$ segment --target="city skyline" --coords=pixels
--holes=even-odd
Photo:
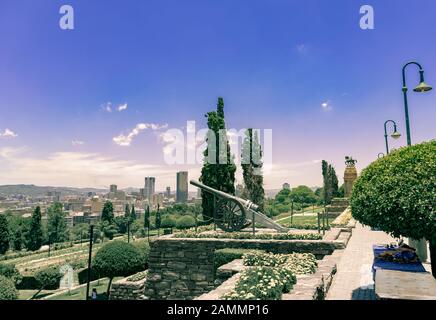
[[[161,136],[170,128],[186,130],[186,121],[196,121],[198,129],[207,127],[204,114],[215,109],[217,97],[224,97],[227,128],[243,129],[249,127],[273,130],[272,169],[264,175],[265,189],[279,189],[286,181],[293,187],[300,185],[322,186],[321,159],[334,165],[341,184],[347,155],[356,158],[359,171],[377,158],[378,152],[384,152],[383,123],[390,118],[396,121],[403,136],[397,141],[390,140],[391,148],[406,146],[401,76],[401,68],[407,61],[416,60],[424,65],[427,83],[434,86],[436,82],[436,45],[431,41],[436,22],[433,17],[436,3],[423,0],[418,8],[408,1],[388,1],[375,4],[375,30],[360,30],[359,25],[359,1],[337,0],[335,7],[323,0],[313,0],[303,7],[288,1],[267,4],[263,1],[250,1],[250,5],[227,0],[219,3],[195,0],[180,2],[168,0],[166,4],[154,2],[70,1],[75,10],[75,30],[67,31],[59,29],[59,1],[49,1],[37,4],[30,1],[2,3],[0,14],[0,145],[0,185],[13,184],[108,188],[113,182],[121,188],[143,188],[143,176],[156,177],[156,190],[176,189],[176,172],[188,170],[190,179],[199,180],[201,165],[167,165],[164,161],[165,140]],[[419,95],[411,92],[409,96],[413,144],[434,139],[435,92]],[[412,68],[408,72],[408,86],[412,89],[418,82],[418,71]],[[242,171],[238,165],[237,182],[242,183]],[[190,193],[196,189],[189,185]],[[24,2],[27,10],[21,10]]]

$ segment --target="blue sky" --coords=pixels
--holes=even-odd
[[[163,160],[163,144],[158,137],[165,129],[145,129],[131,139],[129,146],[120,146],[112,139],[121,134],[125,136],[141,123],[182,129],[188,120],[197,121],[197,129],[205,126],[204,114],[214,108],[218,96],[224,96],[227,127],[239,129],[250,127],[273,130],[273,170],[265,178],[266,188],[277,188],[283,183],[321,185],[319,160],[325,159],[333,163],[342,176],[344,155],[351,155],[359,160],[360,169],[374,160],[379,152],[384,152],[383,124],[386,119],[396,119],[403,136],[399,141],[391,142],[392,148],[406,144],[401,86],[401,67],[408,60],[416,60],[424,65],[427,83],[436,84],[436,44],[434,40],[436,3],[431,0],[406,1],[308,0],[304,2],[289,0],[182,0],[91,0],[62,1],[40,0],[0,1],[0,135],[0,184],[17,183],[103,187],[115,182],[122,187],[142,185],[144,174],[157,176],[157,188],[163,190],[166,185],[175,186],[175,172],[180,169],[188,169],[192,178],[198,178],[200,166],[169,166]],[[435,138],[435,95],[433,91],[426,94],[409,94],[413,143]],[[59,29],[59,7],[64,4],[71,4],[75,11],[75,30],[67,31]],[[375,11],[375,30],[359,29],[359,7],[364,4],[372,4]],[[418,81],[417,71],[412,66],[408,72],[408,84],[411,89]],[[116,109],[125,103],[128,108],[120,112]],[[6,128],[17,135],[4,135]],[[109,105],[112,112],[104,110]]]

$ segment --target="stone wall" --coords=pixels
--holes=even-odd
[[[144,300],[144,292],[145,284],[147,279],[145,278],[138,281],[128,281],[129,277],[120,280],[112,284],[110,294],[110,300]]]
[[[326,255],[330,255],[337,249],[344,249],[346,244],[340,240],[247,240],[225,239],[196,239],[162,238],[152,241],[149,259],[149,271],[144,293],[147,299],[186,299],[190,300],[214,289],[214,251],[218,249],[230,248],[258,249],[276,253],[290,253],[294,252],[307,253],[312,253],[321,259]]]

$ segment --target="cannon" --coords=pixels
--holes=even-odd
[[[214,196],[214,221],[217,226],[224,231],[231,232],[239,231],[247,227],[251,224],[258,223],[265,227],[274,229],[280,232],[286,232],[289,230],[275,222],[262,213],[258,211],[258,206],[249,200],[243,199],[205,185],[192,179],[189,183]]]

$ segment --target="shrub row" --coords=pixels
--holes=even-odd
[[[253,235],[252,233],[237,232],[231,233],[216,233],[210,234],[196,233],[192,231],[187,231],[175,234],[175,238],[208,238],[231,239],[249,239],[272,240],[318,240],[322,239],[322,235],[313,233],[303,234],[281,233],[265,233]]]
[[[221,249],[215,250],[214,255],[214,267],[216,271],[220,266],[221,266],[226,264],[236,259],[241,259],[244,255],[250,252],[262,252],[259,250],[242,249],[234,248],[224,248],[226,249]]]

